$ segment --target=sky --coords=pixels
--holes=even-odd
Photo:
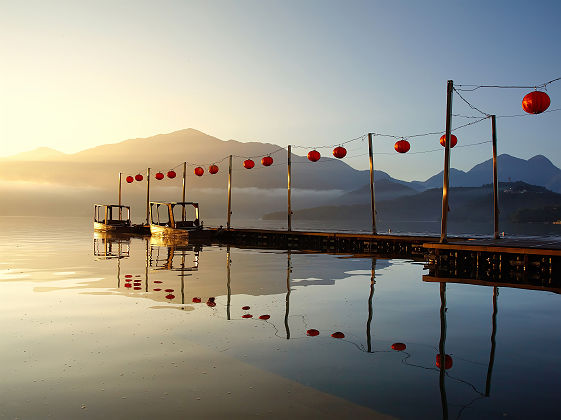
[[[537,85],[561,76],[560,1],[332,1],[328,0],[84,1],[0,1],[0,90],[0,156],[6,156],[44,146],[70,153],[103,144],[193,128],[219,138],[304,146],[293,150],[302,156],[313,148],[340,144],[370,132],[406,136],[445,130],[446,80],[459,84]],[[540,153],[561,167],[560,139],[561,111],[539,115],[497,119],[498,151],[526,159]],[[438,135],[410,138],[411,150],[406,156],[393,152],[394,138],[374,137],[374,166],[404,180],[425,179],[443,169],[443,156]],[[460,144],[452,153],[452,167],[466,170],[491,156],[489,119],[455,131]],[[520,100],[533,89],[481,89],[462,93],[468,101],[485,112],[503,116],[523,114]],[[367,142],[360,140],[348,143],[348,163],[357,169],[368,169]],[[561,80],[548,86],[552,110],[561,108]],[[460,115],[479,116],[455,95],[453,112]],[[454,116],[453,127],[476,120]],[[331,154],[330,148],[323,148],[321,154]]]

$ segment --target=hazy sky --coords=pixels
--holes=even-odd
[[[45,145],[69,153],[93,146],[192,127],[222,139],[316,146],[335,144],[371,131],[405,136],[444,129],[446,81],[452,78],[456,84],[538,84],[561,76],[561,1],[332,1],[322,0],[188,1],[14,1],[0,0],[0,47],[1,57],[0,128],[2,157]],[[526,158],[542,153],[561,167],[560,139],[561,111],[542,115],[498,120],[499,152]],[[375,166],[403,179],[423,179],[442,168],[442,152],[402,156],[393,152],[394,139],[375,138]],[[521,99],[528,91],[495,89],[465,93],[466,98],[485,111],[499,115],[522,114]],[[454,149],[452,165],[465,170],[490,156],[490,144]],[[490,121],[457,131],[460,145],[490,140]],[[350,143],[348,164],[363,169],[368,167],[366,142]],[[411,152],[439,148],[437,135],[411,140]],[[561,81],[549,86],[551,109],[561,108]],[[456,97],[454,103],[454,113],[477,115]],[[455,118],[454,127],[467,120]],[[295,149],[298,154],[306,154],[308,149]]]

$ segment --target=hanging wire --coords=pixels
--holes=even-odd
[[[456,84],[454,90],[456,90],[456,85],[460,91],[474,91],[481,88],[490,88],[513,89],[536,89],[541,88],[546,89],[548,85],[561,80],[561,76],[551,80],[544,83],[538,84],[521,86],[511,85],[485,85],[463,84]]]
[[[472,109],[488,117],[490,114],[483,111],[473,105],[462,96],[459,92],[459,91],[454,88],[454,90],[459,97]]]
[[[356,137],[352,139],[330,145],[320,146],[314,146],[314,147],[299,145],[292,145],[292,148],[301,148],[310,149],[310,148],[314,149],[331,148],[344,145],[353,142],[360,140],[364,140],[366,137],[366,135],[361,135],[363,136]]]

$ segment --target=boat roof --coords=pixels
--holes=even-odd
[[[127,205],[109,204],[94,204],[94,206],[105,207],[118,207],[125,208],[129,208],[131,207]]]
[[[151,201],[150,204],[155,204],[159,205],[163,204],[168,205],[168,204],[175,205],[192,205],[196,207],[200,206],[199,205],[199,203],[195,202],[165,202],[155,201]]]

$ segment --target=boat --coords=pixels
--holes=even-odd
[[[94,222],[93,220],[94,231],[101,232],[108,232],[121,234],[138,234],[142,235],[150,233],[148,227],[143,225],[135,225],[131,223],[130,216],[130,206],[109,204],[95,204],[94,207]]]
[[[155,236],[168,238],[174,240],[209,240],[213,235],[213,231],[203,229],[203,223],[200,219],[199,214],[199,204],[195,202],[150,202],[150,229],[151,235]]]

